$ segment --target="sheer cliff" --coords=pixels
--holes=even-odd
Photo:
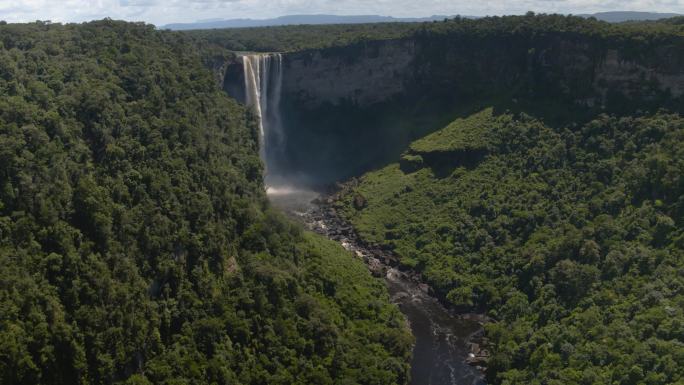
[[[343,45],[289,52],[283,55],[282,107],[287,138],[281,164],[284,169],[297,170],[315,182],[326,182],[352,176],[397,158],[410,141],[441,127],[455,118],[487,105],[494,105],[502,109],[525,110],[552,122],[583,121],[601,112],[622,114],[666,108],[676,111],[682,110],[684,90],[684,36],[680,33],[659,34],[648,29],[627,29],[575,18],[546,16],[515,19],[514,28],[506,18],[490,21],[456,21],[431,25],[398,38],[373,40],[367,39]],[[241,100],[244,81],[240,61],[227,67],[223,88]]]

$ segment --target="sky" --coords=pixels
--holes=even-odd
[[[684,13],[684,0],[467,0],[0,0],[0,19],[9,22],[23,22],[39,20],[50,20],[54,22],[80,22],[108,17],[132,21],[142,21],[158,25],[179,22],[192,22],[216,19],[249,18],[260,19],[295,14],[315,14],[319,13],[345,15],[374,14],[399,17],[422,17],[434,15],[470,15],[475,16],[513,14],[521,14],[531,10],[540,13],[589,13],[620,10]]]

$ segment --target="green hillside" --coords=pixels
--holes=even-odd
[[[0,26],[0,307],[0,384],[8,384],[393,384],[406,382],[412,340],[400,312],[390,304],[383,284],[371,278],[365,267],[336,245],[304,232],[270,209],[264,195],[254,117],[216,87],[213,74],[202,66],[201,54],[185,35],[156,31],[153,26],[104,20],[80,25],[52,25],[45,23]]]
[[[518,36],[532,38],[542,38],[547,34],[564,34],[569,37],[590,36],[599,41],[607,39],[618,41],[633,39],[632,44],[650,45],[677,36],[684,36],[680,17],[659,20],[612,24],[607,22],[575,16],[554,14],[535,14],[531,12],[526,15],[512,16],[497,16],[475,19],[463,17],[456,17],[439,21],[416,23],[393,23],[279,26],[198,30],[182,31],[183,34],[235,51],[292,52],[362,44],[371,41],[406,38],[437,38],[448,36],[456,40],[481,39],[497,35],[501,37]]]
[[[583,126],[551,127],[530,116],[507,113],[496,114],[488,108],[413,143],[400,162],[365,175],[349,187],[337,205],[366,241],[393,249],[404,267],[419,270],[441,297],[458,308],[485,311],[499,321],[486,327],[494,352],[487,374],[493,384],[680,384],[684,377],[684,284],[684,119],[678,115],[663,113],[647,116],[623,118],[600,116]],[[354,204],[354,200],[366,202],[364,208]]]
[[[324,58],[310,89],[282,95],[283,148],[293,175],[312,176],[311,183],[334,180],[384,165],[348,184],[336,207],[366,241],[394,251],[404,269],[416,270],[455,310],[486,312],[497,321],[486,326],[488,384],[683,385],[684,379],[684,125],[681,87],[684,35],[683,19],[615,24],[580,18],[531,14],[415,24],[339,25],[183,32],[159,31],[150,25],[106,20],[82,24],[0,24],[0,385],[67,384],[257,384],[407,384],[413,340],[403,314],[391,303],[385,285],[339,245],[307,232],[272,207],[265,196],[256,115],[226,95],[229,69],[243,88],[245,75],[234,51],[282,51],[306,64]],[[380,91],[364,105],[348,100],[309,105],[306,95],[324,95],[348,86],[349,95],[362,94],[364,87]],[[405,59],[405,72],[380,74],[389,67],[373,61],[392,40],[397,63]],[[366,61],[370,64],[344,78],[341,67]],[[292,83],[312,74],[306,65]]]

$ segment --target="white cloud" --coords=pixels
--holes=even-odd
[[[467,0],[165,0],[0,0],[0,19],[15,22],[39,20],[50,20],[62,22],[77,22],[107,17],[161,24],[176,22],[190,22],[201,19],[220,18],[267,18],[289,14],[329,13],[346,15],[353,14],[377,14],[407,17],[429,16],[435,14],[489,15],[498,14],[519,14],[530,10],[538,12],[581,13],[615,10],[627,10],[684,13],[684,0],[490,0],[477,1]]]

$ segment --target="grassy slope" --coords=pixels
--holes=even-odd
[[[602,116],[578,129],[553,129],[532,118],[505,114],[495,116],[489,108],[414,143],[404,158],[413,159],[414,168],[405,172],[397,163],[367,174],[338,204],[365,240],[393,248],[405,266],[417,269],[448,300],[459,307],[482,307],[501,321],[487,329],[495,346],[489,374],[493,383],[606,384],[666,384],[684,380],[684,369],[675,363],[684,360],[684,244],[683,240],[684,188],[684,120],[679,116],[662,114],[649,117],[617,119]],[[455,161],[446,174],[441,163],[437,175],[428,161],[418,162],[414,157],[447,152],[455,160],[460,159],[459,152],[469,148],[487,148],[487,156],[477,164],[462,168]],[[361,210],[354,209],[353,199],[358,193],[366,198],[367,206]]]
[[[485,149],[489,146],[491,132],[494,127],[492,127],[495,122],[491,117],[493,112],[491,108],[472,115],[467,119],[459,119],[450,124],[446,127],[434,133],[416,141],[410,145],[410,151],[417,153],[443,152],[471,150],[478,149]]]

